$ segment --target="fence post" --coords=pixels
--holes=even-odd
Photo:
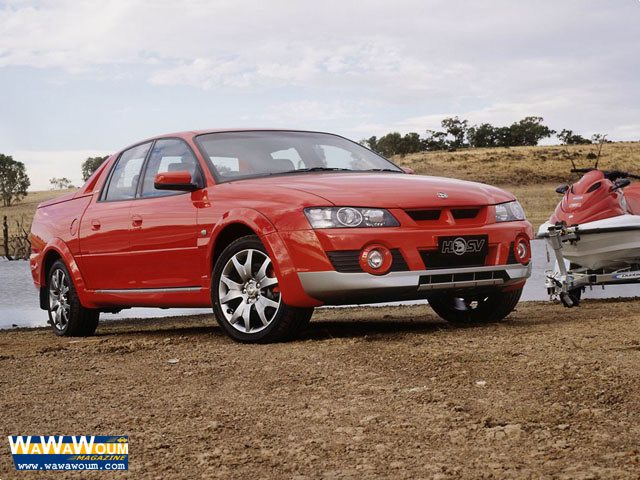
[[[7,260],[12,260],[12,258],[9,251],[9,241],[8,224],[8,220],[6,214],[3,218],[3,244]]]

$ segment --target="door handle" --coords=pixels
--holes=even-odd
[[[95,219],[94,218],[91,222],[91,229],[96,231],[100,229],[101,228],[101,224],[99,220]]]
[[[135,214],[131,216],[132,221],[132,225],[135,227],[139,227],[142,225],[143,221],[142,217],[139,215]]]

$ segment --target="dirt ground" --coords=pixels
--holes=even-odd
[[[130,472],[108,476],[153,479],[236,478],[525,478],[610,479],[640,478],[640,315],[637,301],[623,301],[587,301],[578,309],[568,310],[548,303],[523,303],[507,321],[487,326],[453,328],[437,319],[427,306],[319,310],[303,340],[290,343],[258,346],[238,345],[225,337],[209,316],[102,323],[95,338],[61,340],[45,329],[0,331],[0,478],[104,478],[104,474],[15,473],[6,434],[83,434],[130,435]]]

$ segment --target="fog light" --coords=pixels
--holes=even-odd
[[[516,240],[514,244],[514,253],[517,261],[523,265],[527,265],[531,258],[531,253],[530,244],[528,238],[520,236]]]
[[[376,275],[382,275],[388,272],[392,263],[392,256],[390,250],[386,247],[382,245],[370,245],[363,249],[360,255],[360,266],[365,272]]]
[[[383,254],[379,250],[375,249],[370,251],[367,257],[367,262],[370,267],[374,269],[378,269],[382,266],[384,259]]]

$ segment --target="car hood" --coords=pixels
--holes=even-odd
[[[261,184],[266,183],[276,187],[300,191],[318,196],[337,206],[400,208],[404,209],[447,206],[470,206],[496,204],[513,200],[513,195],[498,188],[479,183],[439,177],[389,173],[344,173],[316,173],[302,174],[276,176],[260,179]]]

